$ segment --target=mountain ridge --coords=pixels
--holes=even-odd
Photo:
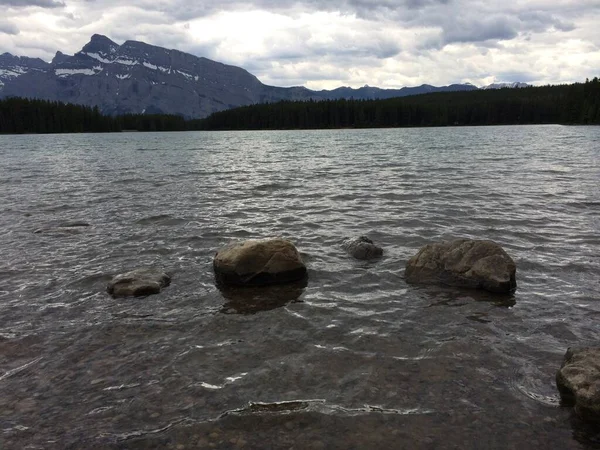
[[[120,45],[103,35],[94,34],[88,43],[72,56],[58,51],[50,63],[37,58],[20,57],[5,53],[0,56],[0,97],[17,97],[36,98],[98,107],[101,112],[109,115],[148,113],[176,114],[188,118],[202,118],[218,111],[251,104],[289,100],[378,99],[407,96],[430,92],[476,90],[473,84],[455,84],[439,87],[424,84],[420,86],[389,89],[366,86],[359,88],[341,87],[331,90],[314,91],[301,86],[279,87],[266,85],[245,69],[200,57],[174,49],[169,49],[129,39]]]

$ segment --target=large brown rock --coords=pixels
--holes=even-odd
[[[516,265],[510,256],[497,244],[491,241],[462,239],[458,240],[429,244],[424,247],[406,263],[405,278],[408,283],[423,284],[437,284],[485,290],[498,293],[510,293],[516,289]]]
[[[578,415],[585,419],[593,421],[600,421],[600,348],[569,348],[565,355],[563,363],[556,375],[556,383],[562,399],[563,403],[574,406]]]
[[[262,240],[253,240],[232,244],[218,251],[214,258],[213,265],[217,282],[224,285],[264,285],[285,283],[300,280],[306,277],[306,267],[303,262],[300,255],[292,243],[283,239],[275,238]]]
[[[167,274],[160,270],[152,268],[142,268],[118,275],[112,278],[107,287],[108,293],[115,297],[134,297],[145,296],[159,293],[163,287],[168,286],[171,280]]]

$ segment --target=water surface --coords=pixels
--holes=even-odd
[[[568,346],[597,345],[600,339],[600,128],[590,127],[532,126],[422,129],[75,135],[0,136],[0,445],[7,449],[86,448],[210,448],[379,449],[402,448],[520,449],[524,448],[579,449],[600,448],[598,430],[579,421],[569,408],[561,407],[553,379]],[[458,237],[493,239],[516,260],[518,291],[509,297],[451,288],[410,286],[403,279],[404,264],[423,244]],[[215,287],[211,264],[215,250],[234,240],[272,236],[288,237],[296,244],[309,268],[309,284],[265,291],[221,292]],[[112,299],[104,289],[111,275],[146,265],[159,266],[173,275],[172,284],[158,295],[137,299]],[[365,234],[385,248],[384,258],[371,262],[352,261],[339,246],[342,238]],[[85,221],[89,227],[60,228],[60,224]]]

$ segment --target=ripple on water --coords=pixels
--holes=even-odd
[[[567,346],[598,343],[599,241],[598,129],[591,127],[460,127],[439,129],[305,131],[34,136],[0,136],[3,159],[0,194],[4,202],[0,223],[0,402],[3,445],[7,448],[165,448],[171,446],[263,448],[266,442],[276,448],[519,448],[524,441],[531,448],[593,448],[595,435],[559,406],[553,379]],[[507,297],[435,286],[408,286],[402,277],[406,261],[428,242],[461,237],[497,240],[517,261],[517,292]],[[217,289],[211,267],[214,251],[233,240],[273,236],[289,237],[298,247],[309,269],[308,284],[266,289]],[[173,274],[173,283],[159,294],[143,298],[113,299],[104,292],[109,276],[141,266],[158,266]],[[366,234],[384,247],[384,257],[376,261],[354,261],[339,247],[342,238]],[[31,233],[37,228],[78,220],[91,224],[80,233]]]

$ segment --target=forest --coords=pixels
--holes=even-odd
[[[455,92],[443,92],[380,100],[344,100],[296,102],[283,102],[272,104],[259,104],[218,112],[199,122],[198,128],[210,130],[261,129],[362,128],[391,127],[409,127],[544,124],[600,124],[600,79],[595,79],[569,85]]]
[[[20,134],[35,133],[71,133],[94,132],[147,131],[181,131],[189,129],[187,123],[183,117],[172,115],[135,115],[109,116],[101,114],[98,108],[44,100],[17,98],[0,99],[0,133]]]
[[[214,130],[301,129],[453,126],[482,125],[555,124],[600,124],[600,80],[596,78],[580,83],[567,85],[456,92],[443,92],[380,100],[342,100],[285,102],[258,104],[217,112],[204,119],[186,120],[182,116],[156,114],[152,115],[132,114],[112,117],[101,114],[98,108],[36,99],[10,98],[0,100],[0,133],[70,133],[93,132]]]

